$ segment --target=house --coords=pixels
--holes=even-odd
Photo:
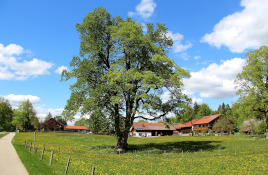
[[[176,130],[173,125],[169,126],[165,125],[165,123],[147,123],[137,122],[133,122],[133,124],[131,128],[130,129],[130,136],[137,137],[143,137],[160,136],[158,135],[164,136],[169,135],[173,135],[173,131],[177,131]]]
[[[195,122],[193,124],[193,131],[198,131],[199,133],[203,130],[209,131],[207,130],[212,130],[214,122],[215,123],[222,115],[220,114],[215,115],[205,116],[199,119]]]
[[[46,121],[40,125],[40,130],[43,131],[63,131],[64,129],[64,124],[60,122],[59,122],[54,118],[50,118],[50,119]]]
[[[174,123],[173,125],[175,129],[175,131],[173,131],[173,135],[179,135],[179,130],[178,132],[179,128],[184,124],[178,123]]]
[[[86,133],[90,130],[85,126],[66,126],[65,129],[65,131],[72,132]]]
[[[192,132],[193,130],[193,124],[199,119],[196,119],[192,120],[186,123],[181,125],[176,129],[179,133],[184,134],[188,134]]]

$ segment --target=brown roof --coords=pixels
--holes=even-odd
[[[215,115],[205,116],[201,118],[197,121],[193,124],[207,124],[215,120],[220,116],[222,115],[220,114]]]
[[[147,123],[137,122],[133,122],[133,127],[131,129],[133,128],[135,130],[175,130],[174,126],[171,125],[171,127],[170,125],[168,129],[168,126],[165,125],[165,123]]]
[[[66,126],[65,130],[66,129],[70,129],[77,130],[90,130],[85,126]]]
[[[181,125],[180,128],[183,128],[192,127],[193,123],[194,125],[195,123],[198,119],[193,119],[195,120],[192,120],[186,123]]]
[[[175,129],[179,129],[183,124],[179,123],[174,123],[173,125]]]

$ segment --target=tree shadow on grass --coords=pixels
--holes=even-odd
[[[137,151],[154,150],[158,150],[162,153],[164,151],[168,151],[181,152],[182,150],[185,152],[196,152],[201,150],[202,149],[204,151],[211,151],[219,148],[223,149],[225,148],[220,145],[221,142],[219,141],[182,141],[178,142],[174,142],[156,143],[140,144],[136,145],[130,144],[128,147],[128,151],[132,151],[136,150]]]

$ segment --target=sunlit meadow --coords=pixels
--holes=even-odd
[[[71,157],[68,173],[74,175],[91,174],[92,167],[95,166],[95,174],[268,174],[268,140],[262,136],[242,136],[202,137],[185,137],[175,136],[147,138],[129,138],[129,151],[119,155],[117,151],[113,149],[116,144],[116,138],[112,136],[56,133],[36,133],[36,143],[37,151],[36,156],[29,152],[29,148],[25,150],[25,142],[28,138],[28,145],[34,141],[34,133],[18,133],[13,140],[13,144],[17,151],[25,166],[31,175],[40,174],[64,174],[69,156]],[[50,168],[49,163],[52,149],[54,152],[52,165]],[[45,146],[44,159],[40,161],[41,154],[43,145]]]

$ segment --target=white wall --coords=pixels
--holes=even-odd
[[[133,137],[151,137],[152,135],[152,133],[150,132],[133,132]]]

